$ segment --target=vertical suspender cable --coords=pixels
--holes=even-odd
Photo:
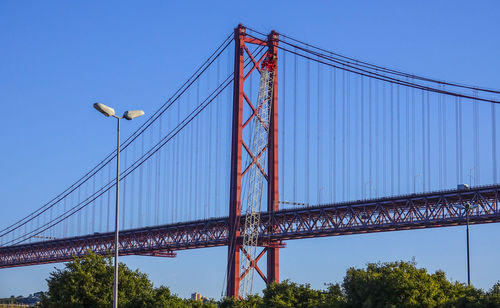
[[[443,187],[445,188],[447,184],[447,162],[448,164],[447,153],[447,123],[446,98],[445,94],[442,97],[442,117],[443,117],[442,121],[443,121],[442,129],[443,155],[442,164],[443,172]],[[444,88],[443,86],[443,90],[445,90]]]
[[[493,183],[497,183],[497,169],[496,140],[496,125],[495,108],[495,104],[491,102],[492,130],[492,164],[493,162],[492,171],[493,175],[492,180],[493,178]]]
[[[365,156],[366,150],[365,152],[364,135],[365,118],[364,115],[364,83],[363,76],[360,76],[361,93],[360,100],[360,115],[361,119],[359,127],[360,127],[360,146],[359,150],[360,156],[360,170],[362,190],[362,198],[366,198],[365,186],[364,169],[365,160]]]
[[[282,89],[282,93],[279,104],[282,106],[282,112],[281,122],[282,124],[280,148],[281,150],[281,173],[280,177],[281,187],[280,191],[282,200],[288,200],[285,196],[285,169],[286,165],[285,161],[286,143],[285,133],[286,129],[286,120],[287,116],[286,109],[286,54],[283,50],[282,55],[283,62],[281,66],[282,68],[282,83],[281,87]]]
[[[350,152],[351,140],[350,136],[351,116],[350,108],[351,106],[350,101],[351,94],[350,81],[352,77],[349,73],[348,75],[346,87],[346,96],[347,94],[346,101],[346,122],[347,120],[346,127],[346,168],[347,168],[345,181],[347,186],[346,188],[347,194],[347,198],[351,198],[351,191],[350,187],[351,179],[350,156],[351,158]]]
[[[145,166],[143,165],[139,167],[139,184],[138,191],[139,189],[138,198],[138,227],[142,227],[143,225],[143,218],[144,214],[143,205],[143,174]],[[141,156],[144,155],[144,134],[142,134],[141,137]]]
[[[417,114],[417,101],[415,98],[415,89],[411,89],[411,104],[412,108],[411,117],[411,128],[412,138],[411,136],[412,144],[411,150],[412,160],[411,158],[412,166],[412,176],[417,177],[417,173],[416,162],[417,157],[416,132],[417,128],[415,118],[416,120]],[[414,179],[415,183],[414,182],[415,187],[417,186],[416,179]]]
[[[394,102],[393,85],[391,82],[390,89],[390,117],[391,129],[390,127],[391,133],[391,147],[390,149],[391,153],[390,158],[391,156],[391,195],[394,195],[395,192],[394,189],[395,170],[394,165],[394,117]]]
[[[397,96],[396,107],[397,113],[396,118],[397,124],[396,128],[397,132],[397,136],[396,140],[397,144],[396,149],[397,147],[397,180],[398,194],[401,194],[401,127],[400,110],[401,106],[400,93],[400,86],[397,86]]]
[[[99,232],[102,232],[103,228],[102,223],[103,225],[103,205],[104,199],[103,201],[104,196],[100,196],[99,199],[99,228],[98,226]],[[100,172],[99,170],[99,187],[103,187],[104,185],[104,179],[103,181],[104,173],[102,169]],[[62,213],[59,214],[67,213],[66,212],[66,198],[64,198],[64,208]],[[66,224],[66,220],[68,219],[65,219],[62,224],[63,233],[64,235],[64,227]]]
[[[220,185],[219,179],[221,172],[221,165],[220,167],[221,157],[220,150],[221,146],[220,135],[222,134],[221,129],[221,123],[220,123],[223,118],[221,112],[221,104],[219,95],[217,95],[216,102],[216,115],[215,122],[216,120],[215,142],[215,177],[214,196],[214,200],[215,216],[218,217],[220,216],[220,204],[219,195]],[[216,82],[218,86],[220,83],[220,60],[218,57],[216,65]],[[191,147],[190,151],[194,151],[193,145]],[[190,172],[190,177],[194,176]],[[190,164],[193,163],[191,158]],[[189,193],[192,194],[192,192]]]
[[[169,161],[171,165],[170,170],[170,178],[175,180],[170,181],[169,193],[170,197],[169,200],[171,211],[170,219],[171,223],[177,222],[176,221],[176,213],[175,194],[177,182],[178,182],[176,178],[176,164],[177,166],[175,151],[176,146],[176,142],[175,137],[172,141],[171,147],[169,153]],[[173,123],[173,119],[171,119],[171,123]]]
[[[379,84],[377,79],[373,80],[374,84],[374,101],[373,99],[374,108],[371,109],[374,111],[373,118],[374,134],[372,134],[372,144],[374,143],[375,153],[373,170],[376,171],[380,170],[380,153],[379,149],[380,137],[380,116],[381,110],[380,106],[379,89]],[[378,172],[375,173],[375,178],[373,178],[373,173],[370,178],[371,182],[370,184],[373,185],[374,189],[375,197],[379,197],[379,194],[381,185],[381,181],[379,181],[377,176]]]
[[[427,92],[427,116],[426,122],[427,124],[427,169],[428,185],[428,189],[431,190],[432,189],[431,180],[431,169],[430,148],[430,101],[429,92]]]
[[[297,188],[296,178],[297,168],[297,133],[298,135],[297,128],[298,123],[297,120],[297,70],[298,66],[297,59],[297,54],[295,54],[294,59],[294,83],[293,88],[294,94],[293,109],[294,107],[293,116],[294,117],[293,124],[293,180],[293,201],[297,203],[297,194],[296,196]]]
[[[332,111],[334,107],[333,104],[333,89],[334,85],[332,85],[333,79],[333,68],[329,68],[329,77],[328,84],[327,88],[330,88],[328,93],[329,97],[328,110],[329,119],[328,124],[328,134],[326,134],[328,139],[328,151],[327,151],[329,159],[328,160],[328,201],[333,203],[333,184],[332,186],[333,178],[333,164],[332,140],[333,138],[332,127],[334,120]]]
[[[332,85],[333,93],[333,100],[332,105],[333,103],[332,109],[333,113],[332,122],[332,132],[333,138],[332,143],[333,143],[332,147],[333,157],[333,166],[331,175],[332,179],[332,195],[330,199],[331,202],[335,202],[337,196],[336,192],[337,192],[336,182],[337,172],[337,166],[336,162],[337,154],[336,138],[337,132],[336,133],[337,123],[337,114],[336,116],[337,110],[337,77],[336,70],[337,69],[333,68],[333,87]]]
[[[84,207],[80,212],[82,213],[83,217],[83,221],[84,221],[82,230],[84,234],[88,234],[89,232],[89,227],[90,227],[88,223],[89,215],[89,209],[88,207]],[[89,187],[90,183],[86,181],[85,186],[85,191],[83,200],[85,200],[89,194]],[[45,219],[45,215],[41,217]]]
[[[460,152],[459,143],[460,134],[459,125],[459,112],[458,108],[459,108],[458,98],[455,98],[455,121],[456,141],[455,140],[456,148],[456,183],[459,184],[461,183],[460,172],[460,160],[459,158],[461,154]]]
[[[178,205],[180,213],[180,217],[186,221],[190,220],[190,214],[186,206],[186,198],[188,193],[187,191],[188,185],[187,181],[188,175],[186,171],[187,169],[186,163],[187,159],[186,147],[187,143],[183,141],[184,139],[183,137],[187,135],[185,130],[181,130],[177,136],[179,143],[179,178],[178,178],[180,186],[178,194]],[[180,101],[180,115],[178,123],[182,122],[182,118],[189,113],[188,106],[186,101],[187,97],[184,97],[184,102]],[[210,71],[208,69],[207,74],[209,75]]]
[[[426,137],[425,130],[425,93],[422,89],[421,96],[421,117],[422,133],[421,137],[422,143],[421,147],[422,149],[422,188],[424,192],[426,188],[426,166],[425,162],[426,162],[425,156],[426,150],[425,135]]]
[[[152,161],[154,177],[154,185],[153,206],[153,217],[152,224],[157,225],[159,224],[158,220],[159,210],[159,204],[158,200],[159,194],[159,186],[158,186],[160,166],[159,166],[161,151],[160,149],[150,160]],[[160,137],[159,136],[157,141],[155,137],[155,142],[159,141]],[[154,131],[152,129],[152,135]],[[159,122],[156,123],[159,124]]]
[[[130,198],[132,206],[131,214],[129,218],[129,222],[131,227],[134,227],[135,216],[139,216],[137,215],[141,213],[134,213],[134,209],[137,208],[138,202],[136,202],[136,180],[137,174],[135,173],[131,175],[130,183],[131,181],[131,189]],[[135,141],[131,146],[130,150],[133,158],[137,157],[136,154],[136,148],[137,144]]]
[[[168,198],[169,196],[169,190],[168,188],[171,181],[169,174],[169,167],[171,167],[171,163],[168,159],[169,149],[168,145],[163,151],[164,151],[163,160],[163,182],[161,186],[161,189],[163,193],[162,203],[163,213],[163,217],[162,224],[164,224],[168,223],[169,209],[170,206]],[[166,124],[167,128],[168,128],[168,123]]]
[[[148,226],[151,225],[153,213],[152,212],[153,207],[152,204],[152,199],[153,189],[152,184],[153,170],[153,160],[151,159],[146,161],[146,168],[147,173],[146,180],[146,185],[147,189],[146,194],[146,209],[147,207],[146,216],[146,223]],[[151,131],[149,132],[150,138],[150,144],[153,144],[153,132]]]
[[[479,127],[479,112],[478,108],[479,108],[478,104],[476,100],[473,100],[473,116],[474,148],[474,167],[475,172],[474,181],[474,185],[478,185],[479,183],[480,168],[479,161]],[[477,92],[475,92],[473,96],[477,96]]]
[[[207,111],[209,126],[207,133],[208,137],[208,149],[209,153],[208,157],[208,171],[209,175],[208,182],[208,197],[206,201],[207,205],[207,218],[211,215],[215,216],[215,212],[213,198],[213,191],[212,186],[214,182],[213,177],[213,152],[213,147],[214,143],[213,140],[214,136],[213,129],[213,115],[214,109],[211,105]],[[208,75],[209,80],[208,84],[209,86],[207,89],[207,94],[210,93],[211,88],[210,87],[210,71]],[[212,213],[209,212],[213,209]]]
[[[344,69],[342,72],[342,180],[341,178],[342,186],[342,201],[346,201],[346,145],[346,120],[347,122],[346,115],[346,77],[346,73]]]
[[[362,198],[361,193],[361,189],[363,185],[361,177],[359,173],[360,166],[359,165],[360,158],[359,157],[359,148],[358,150],[359,142],[359,134],[358,130],[360,122],[358,118],[360,114],[359,107],[359,99],[360,95],[359,88],[359,80],[360,76],[356,75],[353,75],[354,81],[354,88],[353,99],[351,104],[353,112],[353,119],[352,123],[353,131],[353,137],[348,139],[353,140],[353,172],[348,174],[352,176],[354,183],[361,182],[361,185],[353,185],[353,193],[356,198]],[[359,192],[357,191],[359,188]]]
[[[111,197],[111,188],[107,193],[107,222],[106,231],[110,232],[110,215]],[[108,184],[111,180],[111,164],[108,164],[108,178],[107,182]]]
[[[63,225],[63,237],[69,237],[68,230],[68,219],[65,219]],[[68,195],[63,201],[63,209],[64,213],[66,213],[67,201],[67,200],[69,197]],[[103,177],[104,173],[105,172],[101,172],[101,177]],[[103,200],[102,196],[101,198],[101,202]],[[102,205],[102,202],[101,203]]]
[[[387,108],[388,106],[386,92],[386,84],[382,83],[382,120],[382,145],[381,143],[382,149],[382,174],[383,190],[383,194],[387,196],[387,143],[386,139],[387,129]]]
[[[406,126],[405,130],[406,136],[406,153],[405,157],[406,165],[406,174],[405,179],[406,177],[407,186],[406,193],[410,192],[410,183],[415,179],[411,179],[412,175],[410,175],[410,145],[409,147],[410,141],[410,134],[409,129],[410,131],[409,109],[409,89],[407,88],[405,89],[406,93],[405,118]]]
[[[207,199],[204,201],[207,206],[207,214],[205,218],[207,218],[211,215],[210,212],[210,207],[213,203],[212,202],[212,184],[213,180],[212,169],[212,148],[213,144],[212,140],[213,136],[213,108],[210,107],[207,111],[208,123],[207,138],[208,142],[207,147],[208,154],[206,158],[207,158],[208,172],[208,178]],[[210,93],[210,71],[208,74],[208,82],[207,93]]]
[[[443,187],[443,168],[442,163],[443,159],[442,152],[442,147],[443,143],[442,136],[442,105],[441,98],[442,98],[440,94],[437,94],[438,102],[437,106],[438,110],[437,115],[437,120],[436,122],[438,126],[438,130],[437,132],[438,136],[437,141],[438,151],[438,155],[439,161],[438,159],[439,179],[439,188],[442,189]]]
[[[200,205],[202,202],[203,198],[201,197],[202,191],[200,187],[200,183],[202,178],[202,171],[203,169],[201,163],[201,149],[196,152],[195,164],[196,168],[195,192],[194,211],[194,215],[198,220],[200,217],[198,212]],[[196,140],[195,144],[199,147],[202,143],[200,131],[201,129],[201,117],[195,121],[196,131]],[[200,83],[198,79],[196,87],[196,104],[200,104]]]
[[[462,120],[463,122],[462,111],[462,103],[460,98],[458,98],[458,113],[459,133],[459,154],[460,152],[459,160],[460,181],[458,182],[462,183],[464,182],[463,173],[463,130],[462,126],[463,128]]]
[[[159,225],[160,219],[160,194],[161,172],[161,167],[162,157],[163,150],[160,150],[156,155],[156,167],[155,188],[155,225]],[[162,119],[160,116],[160,119],[158,123],[158,141],[162,140],[161,139],[161,129]]]
[[[94,219],[92,220],[92,224],[94,227],[95,215],[95,203],[93,203],[92,208],[92,214]],[[51,207],[49,212],[49,221],[52,221],[52,212],[54,209],[54,207]],[[49,229],[49,235],[47,236],[54,236],[53,231],[54,231],[53,228],[51,229]],[[92,233],[94,229],[95,230],[96,229],[92,228]],[[94,180],[95,182],[95,178],[94,176]],[[95,185],[94,186],[95,188]]]
[[[126,211],[126,206],[128,202],[126,195],[127,187],[127,183],[126,178],[121,180],[123,181],[123,188],[121,200],[121,206],[122,210],[121,211],[122,219],[122,223],[121,230],[125,229],[125,222],[127,210]],[[125,150],[124,157],[124,164],[125,168],[127,167],[128,157],[128,152],[129,151]]]
[[[166,186],[167,176],[167,166],[166,166],[167,148],[163,148],[160,154],[159,164],[158,168],[162,170],[159,171],[159,182],[158,186],[159,194],[158,199],[159,197],[159,212],[158,216],[159,223],[164,224],[166,223],[166,217],[167,211],[166,202],[167,190]],[[159,138],[161,139],[163,136],[163,118],[161,116],[159,126]]]
[[[173,192],[174,200],[173,204],[174,208],[174,222],[175,222],[179,221],[182,217],[183,216],[179,216],[178,208],[179,204],[179,188],[180,184],[179,179],[180,181],[179,166],[180,162],[179,155],[180,154],[179,149],[179,139],[177,135],[174,139],[174,149],[175,177],[174,188]],[[178,102],[177,107],[177,111],[176,115],[177,117],[175,123],[178,124],[180,120],[180,105]]]
[[[310,131],[310,80],[311,76],[310,71],[310,62],[308,59],[306,66],[306,76],[307,80],[306,81],[306,145],[304,149],[306,153],[306,176],[304,177],[305,181],[306,193],[306,203],[311,203],[309,198],[311,177],[310,176],[310,152],[311,148]]]
[[[95,200],[91,202],[92,210],[92,214],[91,229],[91,233],[95,232],[96,231],[95,226],[96,217],[95,216],[95,208],[96,204]],[[92,180],[93,190],[93,195],[95,192],[95,187],[96,187],[95,183],[96,179],[96,175],[94,175]],[[50,221],[52,221],[52,207],[50,213],[51,214]]]
[[[316,123],[317,131],[316,135],[317,145],[317,156],[316,160],[317,170],[316,169],[317,177],[317,182],[316,186],[317,192],[317,203],[320,204],[321,202],[321,196],[322,188],[320,173],[321,144],[320,143],[320,125],[321,121],[320,119],[321,97],[321,65],[318,61],[317,72],[317,109],[316,107],[317,115]]]
[[[75,235],[80,235],[81,233],[81,211],[78,211],[77,218],[77,234]],[[81,187],[78,188],[78,193],[77,204],[80,204],[81,198]]]
[[[367,193],[368,198],[372,198],[372,174],[373,162],[372,145],[373,123],[373,110],[372,83],[372,79],[368,77],[368,95],[369,93],[368,100],[368,115],[369,119],[368,132],[368,152],[369,156],[368,163],[368,184],[369,182],[368,189],[368,195]]]

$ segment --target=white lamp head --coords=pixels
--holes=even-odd
[[[96,103],[93,105],[96,110],[97,110],[107,117],[116,115],[114,109],[101,103]]]
[[[144,111],[140,110],[134,110],[130,111],[126,111],[123,115],[123,118],[128,119],[126,120],[131,120],[135,118],[139,117],[145,114]]]

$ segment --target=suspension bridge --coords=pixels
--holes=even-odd
[[[500,222],[497,146],[496,110],[500,101],[500,91],[420,76],[365,62],[332,52],[275,31],[267,34],[239,25],[215,50],[181,87],[131,135],[121,144],[122,170],[121,175],[120,255],[140,255],[172,257],[180,250],[227,246],[226,295],[237,296],[252,293],[252,283],[255,273],[267,283],[279,280],[279,251],[289,240],[329,236],[465,225],[466,214],[461,207],[470,206],[469,219],[471,224]],[[111,152],[104,159],[51,200],[24,217],[0,229],[0,268],[69,261],[90,251],[108,255],[114,248],[114,169],[117,152]]]

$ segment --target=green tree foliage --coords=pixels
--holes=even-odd
[[[489,292],[485,294],[482,290],[456,282],[450,282],[442,271],[438,271],[430,275],[425,269],[417,268],[415,262],[391,262],[389,263],[369,263],[365,269],[358,269],[352,268],[348,269],[342,285],[346,301],[346,307],[471,307],[499,307],[497,293],[500,289],[498,284]]]
[[[500,307],[500,281],[498,282],[497,282],[485,296],[484,303],[486,308],[487,307]]]
[[[309,284],[297,284],[286,280],[280,283],[272,283],[263,291],[264,295],[263,297],[252,295],[244,299],[236,300],[233,298],[225,298],[219,303],[219,307],[224,308],[266,308],[264,307],[280,308],[284,307],[311,308],[316,307],[320,308],[333,307],[331,308],[343,307],[344,299],[340,286],[337,284],[328,286],[327,290],[315,290],[311,288]]]
[[[264,290],[263,303],[263,307],[274,307],[278,308],[285,307],[309,308],[318,307],[339,307],[343,300],[339,285],[330,285],[328,290],[315,290],[311,288],[309,284],[298,284],[285,280],[284,282],[271,284]]]
[[[287,307],[306,308],[399,307],[441,307],[445,308],[500,307],[500,281],[487,292],[456,282],[450,282],[441,270],[431,274],[421,268],[417,268],[415,262],[391,262],[389,263],[369,263],[364,269],[348,268],[342,284],[328,284],[324,290],[313,289],[309,284],[298,284],[287,280],[280,283],[272,283],[263,290],[263,296],[251,295],[244,299],[225,298],[218,302],[213,300],[206,302],[182,299],[171,293],[167,287],[154,288],[146,275],[137,271],[132,271],[123,264],[119,265],[119,297],[120,307],[126,308],[133,307],[216,308],[283,308]],[[84,257],[75,259],[67,264],[64,269],[56,270],[47,279],[49,290],[42,298],[40,307],[66,307],[70,308],[91,307],[112,307],[113,269],[111,258],[90,253]]]
[[[261,308],[302,307],[326,308],[377,307],[452,307],[456,308],[467,307],[500,307],[500,282],[487,292],[456,282],[450,282],[442,271],[438,271],[432,274],[421,268],[417,268],[415,262],[392,262],[388,263],[371,263],[361,269],[352,268],[348,269],[342,285],[334,284],[328,285],[327,290],[314,290],[307,284],[302,285],[287,281],[269,285],[263,292],[262,302],[255,301],[250,305],[247,299],[238,301],[227,299],[223,301],[221,307],[257,307]]]
[[[366,269],[349,268],[342,284],[346,295],[348,307],[436,307],[447,302],[450,296],[454,296],[449,292],[454,289],[447,280],[442,272],[437,272],[433,275],[429,275],[425,269],[417,269],[413,263],[399,262],[391,263],[372,263],[368,264]]]
[[[90,252],[85,256],[74,260],[66,264],[64,269],[56,269],[47,280],[48,286],[48,292],[41,298],[40,307],[48,308],[57,307],[79,308],[88,307],[97,308],[104,307],[108,308],[112,306],[113,296],[113,267],[111,258],[101,256]],[[120,307],[126,308],[139,307],[180,307],[207,307],[218,307],[213,303],[204,303],[181,299],[171,293],[167,287],[154,288],[147,275],[130,269],[120,262],[119,267],[119,299]]]
[[[219,307],[224,308],[256,308],[263,307],[263,301],[261,297],[257,295],[251,295],[244,299],[238,300],[237,300],[233,298],[225,298],[219,303]]]

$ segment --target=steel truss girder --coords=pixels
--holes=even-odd
[[[471,224],[500,222],[500,208],[499,204],[500,184],[463,190],[453,190],[384,198],[298,208],[277,211],[273,213],[262,213],[259,238],[260,245],[267,248],[274,247],[281,241],[307,238],[428,228],[465,225],[465,213],[455,206],[470,203],[478,206],[470,212],[469,220]],[[224,246],[228,244],[229,218],[219,218],[122,231],[120,237],[120,255],[142,255],[175,256],[174,252],[180,250]],[[0,247],[0,268],[69,261],[75,256],[83,256],[89,249],[100,254],[108,254],[112,251],[114,240],[113,233],[103,233],[84,236],[31,243],[13,246]],[[240,226],[244,226],[244,216],[242,216]]]

